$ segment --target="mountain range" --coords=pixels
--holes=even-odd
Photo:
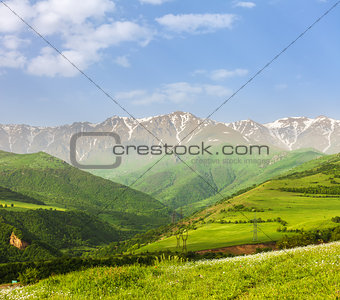
[[[77,122],[72,124],[53,127],[39,127],[27,125],[0,125],[0,150],[22,154],[42,151],[69,162],[69,145],[71,136],[75,133],[83,131],[92,132],[115,132],[120,135],[122,143],[136,145],[144,144],[149,145],[162,143],[176,144],[186,137],[182,144],[191,144],[204,141],[213,145],[225,143],[236,144],[261,144],[288,151],[306,148],[313,148],[326,154],[332,154],[340,152],[340,121],[323,116],[312,119],[305,117],[293,117],[280,119],[271,123],[261,124],[251,120],[245,120],[232,123],[225,123],[208,120],[200,126],[203,120],[190,113],[180,112],[174,112],[169,114],[134,120],[133,118],[114,116],[98,124],[86,122]],[[112,147],[112,141],[96,139],[97,140],[81,143],[77,150],[78,160],[85,161],[98,153],[98,149],[106,149]]]

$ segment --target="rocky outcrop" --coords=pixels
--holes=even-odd
[[[17,248],[21,250],[23,250],[29,246],[29,243],[28,243],[24,241],[23,241],[14,234],[14,232],[13,231],[10,237],[10,244]]]

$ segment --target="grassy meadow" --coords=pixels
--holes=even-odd
[[[256,212],[256,218],[264,220],[280,218],[288,223],[284,226],[277,222],[258,223],[258,242],[267,242],[279,240],[283,235],[292,234],[286,231],[277,231],[286,227],[287,230],[303,229],[306,230],[327,228],[335,225],[330,219],[340,214],[340,198],[336,197],[314,198],[301,195],[297,197],[295,193],[273,191],[269,189],[258,188],[252,191],[235,198],[234,205],[243,204],[251,207],[255,206],[258,210],[263,208],[264,212]],[[231,224],[222,222],[248,221],[255,218],[255,212],[243,211],[227,211],[226,205],[220,204],[197,216],[193,223],[196,229],[192,229],[188,231],[187,249],[193,251],[218,248],[228,246],[252,243],[253,233],[253,223],[245,223]],[[177,241],[175,236],[164,237],[158,241],[144,246],[137,250],[137,252],[168,250],[176,250]],[[270,186],[270,183],[265,184]]]
[[[328,244],[324,244],[271,252],[267,252],[254,255],[194,262],[182,262],[174,257],[172,260],[158,261],[152,266],[142,266],[138,265],[118,267],[100,267],[51,277],[31,286],[0,290],[0,297],[5,300],[34,299],[193,299],[339,299],[340,265],[340,241]]]

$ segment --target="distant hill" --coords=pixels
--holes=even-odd
[[[221,194],[225,197],[229,196],[241,189],[246,188],[254,184],[258,184],[283,173],[293,168],[310,160],[323,156],[323,154],[312,149],[305,149],[288,152],[284,151],[274,151],[268,155],[249,155],[241,156],[233,155],[227,157],[223,155],[217,155],[210,158],[201,156],[193,157],[185,157],[184,159],[190,168],[181,162],[175,164],[171,163],[172,157],[165,158],[137,182],[133,187],[152,196],[168,206],[187,215],[215,203],[221,199]],[[154,164],[152,163],[144,168],[118,177],[110,177],[109,172],[102,170],[92,171],[96,174],[101,175],[124,184],[129,185],[142,175],[143,173]],[[230,163],[224,163],[225,158],[232,162]],[[204,179],[200,178],[199,173]]]
[[[176,239],[174,235],[179,228],[185,228],[189,230],[188,245],[188,250],[202,250],[243,244],[276,241],[286,234],[290,235],[300,231],[327,228],[338,225],[331,220],[340,215],[340,153],[310,161],[300,166],[275,179],[270,180],[230,199],[226,199],[189,217],[178,223],[176,227],[171,228],[168,232],[163,232],[158,241],[143,247],[137,251],[176,250]],[[257,234],[258,240],[253,242],[254,234],[253,224],[256,217],[258,227]]]
[[[123,229],[135,232],[158,226],[165,224],[170,220],[168,208],[164,205],[147,194],[134,190],[130,188],[90,174],[75,168],[61,160],[42,152],[31,154],[21,155],[0,151],[0,186],[10,189],[27,197],[33,198],[45,204],[53,205],[68,209],[73,209],[82,210],[97,215],[102,219],[107,221]]]

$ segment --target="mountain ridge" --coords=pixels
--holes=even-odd
[[[340,152],[340,121],[323,116],[314,118],[300,117],[294,117],[282,118],[272,122],[263,124],[250,120],[243,120],[230,123],[217,122],[209,119],[199,128],[191,132],[205,120],[190,113],[177,111],[172,113],[134,120],[128,117],[113,116],[99,123],[81,122],[51,127],[11,124],[4,125],[0,124],[0,150],[22,154],[43,151],[64,160],[69,161],[69,145],[70,137],[75,133],[83,131],[101,132],[102,131],[115,132],[120,135],[123,144],[159,144],[160,140],[165,143],[174,144],[180,143],[182,139],[186,137],[182,144],[186,144],[204,141],[216,144],[228,141],[232,144],[266,144],[284,150],[290,151],[305,148],[313,148],[327,154],[332,154]],[[79,152],[80,161],[92,156],[95,150],[94,145],[83,144]],[[99,141],[97,147],[102,148],[107,148],[109,144]],[[152,132],[153,137],[148,131]],[[140,127],[138,122],[142,123]]]

